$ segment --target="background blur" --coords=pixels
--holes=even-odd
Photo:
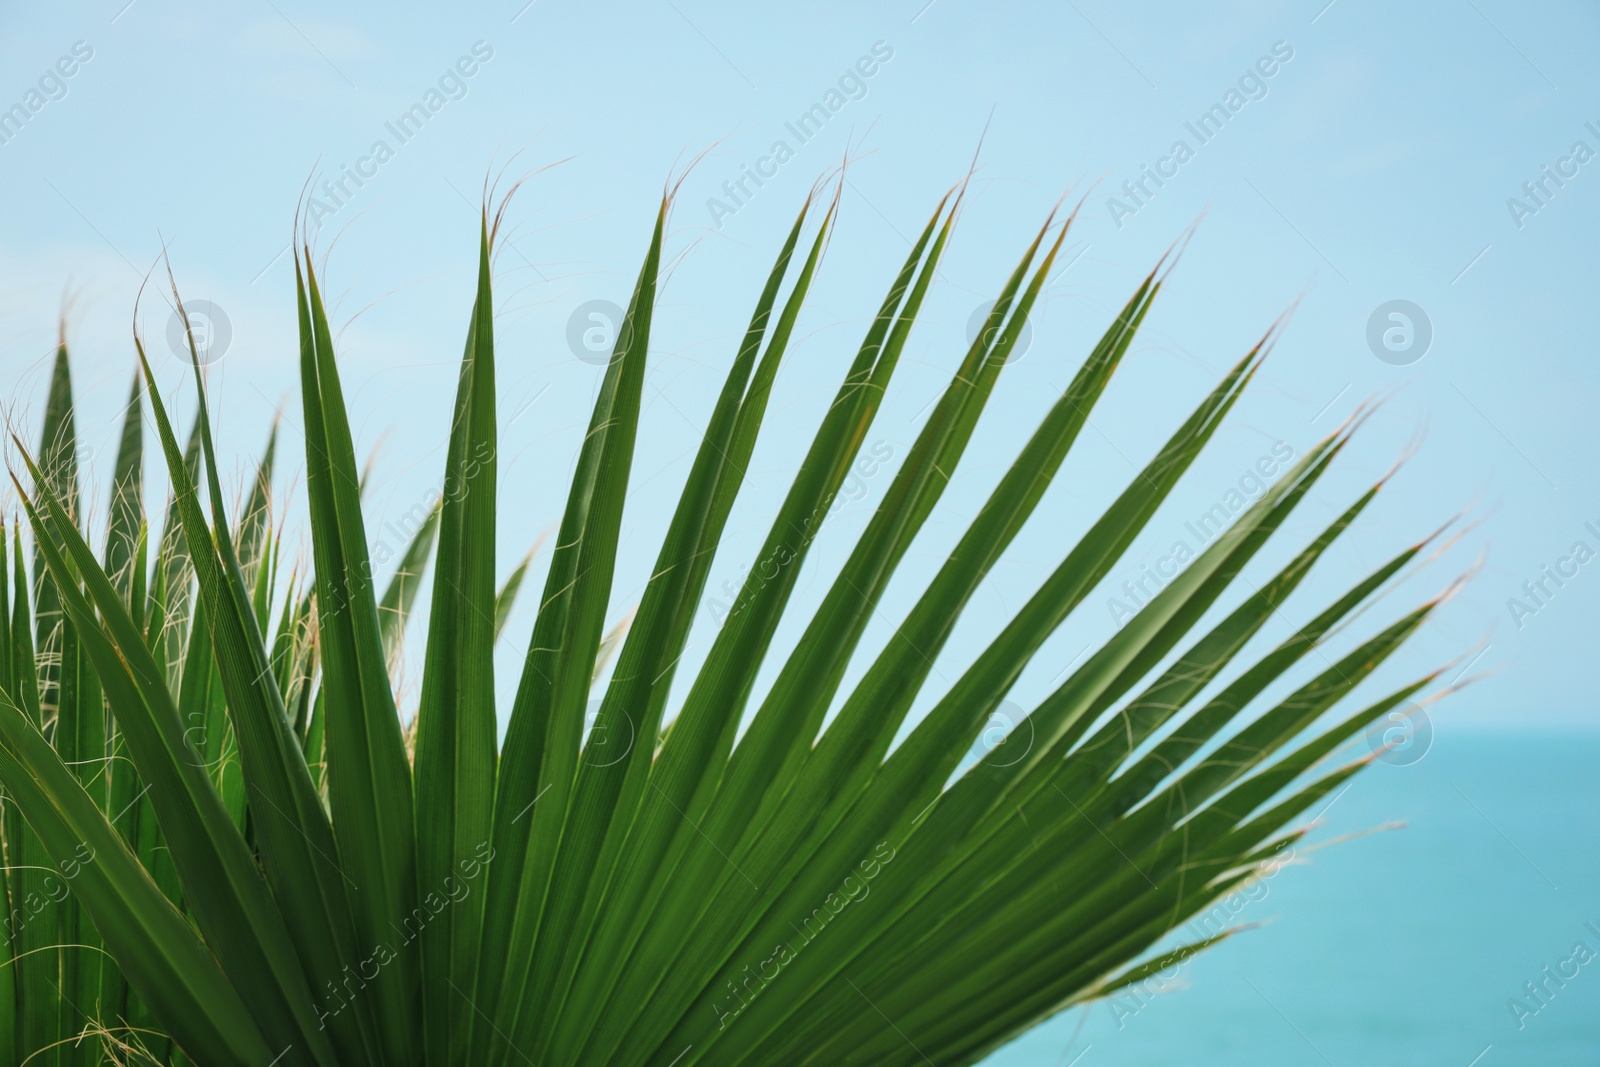
[[[1205,215],[1127,361],[1042,506],[969,610],[920,707],[967,664],[1215,381],[1279,315],[1298,303],[1290,329],[1234,416],[1111,578],[1061,629],[1010,697],[1025,709],[1118,624],[1115,600],[1232,490],[1258,494],[1257,460],[1308,446],[1374,396],[1387,401],[1254,574],[1265,574],[1405,452],[1416,454],[1262,642],[1274,642],[1392,551],[1466,508],[1467,537],[1374,610],[1386,620],[1479,562],[1477,575],[1372,688],[1457,660],[1443,680],[1488,677],[1393,727],[1398,749],[1329,805],[1320,841],[1405,820],[1410,826],[1301,856],[1223,919],[1267,923],[1186,967],[1169,988],[1067,1014],[994,1057],[995,1064],[1594,1064],[1600,1049],[1600,968],[1569,961],[1600,951],[1600,742],[1594,642],[1600,607],[1595,257],[1600,218],[1600,15],[1591,4],[1488,0],[1006,4],[954,0],[768,6],[704,0],[511,0],[454,6],[111,0],[0,12],[0,395],[16,428],[35,438],[62,309],[74,355],[80,433],[103,515],[112,451],[134,364],[129,332],[138,285],[166,247],[186,299],[205,310],[222,449],[242,486],[276,417],[288,456],[278,488],[298,538],[299,408],[289,240],[295,201],[309,178],[358,446],[377,457],[367,498],[369,534],[397,552],[409,515],[440,488],[448,413],[471,297],[484,177],[553,165],[515,199],[498,263],[502,574],[556,521],[600,370],[583,342],[628,295],[662,188],[696,157],[675,208],[613,613],[635,604],[714,397],[776,248],[812,182],[852,154],[839,225],[784,372],[710,592],[738,583],[824,407],[915,232],[983,145],[964,220],[868,442],[879,463],[849,488],[803,573],[797,608],[816,603],[965,348],[968,328],[1058,197],[1088,195],[1019,358],[866,640],[876,650],[1117,309],[1168,246]],[[138,323],[180,410],[193,410],[169,302],[151,287]],[[530,591],[500,649],[507,700],[533,618]],[[709,602],[689,660],[703,656],[718,620]]]

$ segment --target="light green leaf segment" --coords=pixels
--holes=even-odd
[[[1335,758],[1370,722],[1433,684],[1432,673],[1391,692],[1354,693],[1436,609],[1434,599],[1330,647],[1423,553],[1427,540],[1402,548],[1332,603],[1302,605],[1295,590],[1385,484],[1346,502],[1311,542],[1262,558],[1271,580],[1237,581],[1343,451],[1353,426],[1316,443],[1113,636],[1074,666],[1006,740],[974,762],[964,757],[1047,640],[1121,560],[1261,368],[1278,327],[1246,352],[1078,540],[1038,573],[1036,590],[915,722],[908,716],[969,602],[1046,495],[1172,270],[1170,257],[1143,279],[1085,359],[1044,351],[1072,376],[886,643],[868,658],[860,645],[890,583],[960,465],[1074,221],[1049,217],[1006,279],[977,342],[943,347],[951,377],[792,650],[774,647],[812,544],[870,430],[938,276],[966,191],[957,187],[935,207],[870,320],[762,541],[732,550],[758,562],[714,631],[698,608],[838,215],[839,198],[808,197],[760,286],[637,604],[613,603],[620,537],[628,502],[672,201],[661,202],[613,354],[602,374],[552,548],[497,575],[499,465],[493,256],[505,206],[484,212],[476,242],[477,282],[453,406],[435,412],[446,445],[441,495],[392,569],[371,557],[344,384],[311,250],[296,253],[301,416],[274,428],[252,483],[225,487],[200,367],[197,422],[181,437],[141,345],[105,510],[79,468],[68,351],[60,345],[39,441],[12,440],[17,512],[0,538],[0,1067],[92,1064],[307,1065],[501,1065],[970,1064],[1052,1014],[1136,981],[1221,939],[1181,936],[1186,921],[1259,875],[1305,832],[1297,818],[1363,766]],[[271,490],[282,447],[303,445],[310,556],[285,559]],[[511,706],[496,706],[495,651],[519,589],[544,581]],[[427,610],[418,706],[401,707],[393,675],[425,587]],[[144,514],[146,436],[158,447],[171,491],[159,525]],[[705,659],[678,677],[697,620]]]

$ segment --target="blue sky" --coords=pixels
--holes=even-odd
[[[11,208],[0,241],[0,375],[15,421],[35,432],[58,316],[65,300],[86,454],[104,481],[133,362],[128,330],[139,280],[166,245],[185,296],[221,307],[232,337],[213,370],[224,456],[242,479],[280,407],[291,444],[298,421],[288,238],[297,195],[315,174],[328,278],[359,450],[378,451],[368,517],[376,539],[436,487],[475,266],[476,216],[485,174],[545,167],[516,198],[498,264],[503,573],[556,521],[600,370],[568,348],[569,321],[589,301],[625,302],[663,185],[700,153],[676,204],[613,615],[636,602],[694,447],[770,259],[809,186],[854,147],[841,216],[711,585],[737,580],[913,232],[983,144],[969,206],[870,441],[893,469],[961,354],[968,319],[995,291],[1057,198],[1090,190],[1023,357],[1008,370],[968,454],[866,641],[879,646],[1138,279],[1202,212],[1204,219],[1128,360],[1038,513],[974,602],[930,683],[953,680],[1230,364],[1291,305],[1294,320],[1249,396],[1108,581],[1053,638],[1012,696],[1026,706],[1118,621],[1113,598],[1276,450],[1300,453],[1371,397],[1385,403],[1254,575],[1263,575],[1409,449],[1406,467],[1263,641],[1273,641],[1395,550],[1467,508],[1467,536],[1373,611],[1386,620],[1482,559],[1475,578],[1388,672],[1396,680],[1463,655],[1492,676],[1431,710],[1436,729],[1593,729],[1600,563],[1574,557],[1577,541],[1600,553],[1593,252],[1600,203],[1600,106],[1592,59],[1600,16],[1585,4],[1450,0],[1394,6],[1364,2],[978,5],[962,1],[774,6],[682,0],[587,4],[516,0],[435,10],[257,0],[222,6],[117,0],[0,13],[0,110],[0,191]],[[889,480],[880,469],[834,517],[802,579],[799,604],[814,604]],[[171,391],[184,384],[167,346],[168,305],[147,294],[140,321]],[[1398,345],[1431,333],[1426,353],[1375,354],[1368,324],[1392,300],[1422,312],[1377,324]],[[503,653],[512,668],[531,623],[531,596]],[[708,608],[691,660],[703,654],[716,620]],[[279,486],[292,508],[304,502],[287,473]]]

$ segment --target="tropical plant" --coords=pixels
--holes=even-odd
[[[878,308],[705,660],[669,711],[669,693],[784,357],[837,216],[838,198],[808,197],[765,279],[627,633],[605,628],[647,365],[670,194],[663,201],[578,459],[501,744],[491,652],[528,563],[496,589],[497,426],[491,257],[506,206],[483,211],[475,296],[450,426],[443,495],[380,592],[362,513],[360,477],[327,314],[307,240],[295,242],[302,412],[312,560],[287,560],[271,504],[276,429],[245,504],[228,515],[199,355],[192,351],[199,415],[181,443],[141,343],[100,553],[92,549],[80,482],[66,343],[58,350],[41,441],[13,476],[33,545],[30,575],[19,528],[0,543],[0,766],[7,922],[0,949],[1,1063],[310,1064],[971,1064],[1046,1017],[1167,969],[1232,932],[1167,945],[1183,922],[1258,876],[1305,832],[1291,823],[1364,766],[1325,758],[1434,680],[1433,673],[1352,711],[1324,718],[1431,615],[1437,599],[1409,611],[1334,661],[1321,654],[1330,635],[1420,556],[1427,541],[1403,549],[1267,653],[1235,672],[1232,663],[1381,489],[1381,479],[1214,625],[1200,623],[1348,443],[1351,425],[1317,443],[980,760],[964,758],[1039,648],[1126,551],[1260,369],[1278,325],[1242,357],[922,719],[907,718],[965,606],[1036,507],[1100,398],[1172,267],[1168,256],[1140,283],[898,627],[851,687],[842,682],[886,587],[957,467],[1073,223],[1051,217],[1033,238],[798,642],[765,692],[753,691],[815,536],[862,445],[929,291],[963,200],[961,187],[941,199]],[[401,713],[391,671],[428,562],[433,570],[419,706]],[[147,401],[173,490],[159,534],[143,516],[142,436]],[[1297,688],[1246,713],[1315,650],[1321,660]]]

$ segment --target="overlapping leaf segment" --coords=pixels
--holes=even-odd
[[[1433,678],[1325,717],[1423,623],[1438,601],[1418,606],[1335,660],[1324,640],[1424,550],[1409,545],[1267,653],[1233,662],[1381,488],[1373,485],[1262,586],[1240,584],[1231,612],[1209,612],[1348,443],[1348,428],[1320,441],[1028,715],[1028,745],[1005,743],[957,775],[966,752],[1041,645],[1119,560],[1261,367],[1271,334],[1242,358],[914,727],[905,719],[967,603],[1041,500],[1162,286],[1163,266],[1140,283],[881,651],[842,685],[875,606],[958,466],[1071,225],[1047,220],[1011,275],[798,642],[765,692],[754,688],[813,541],[867,434],[931,287],[961,202],[956,192],[932,213],[867,330],[701,668],[674,678],[785,355],[836,217],[837,201],[807,200],[759,294],[625,638],[605,631],[648,361],[668,202],[663,204],[580,450],[512,707],[495,708],[492,649],[527,565],[496,589],[497,438],[491,256],[501,216],[486,213],[439,503],[381,590],[361,509],[361,483],[331,334],[310,253],[296,257],[303,434],[313,557],[296,573],[271,523],[272,444],[246,501],[230,515],[198,368],[199,417],[186,445],[177,436],[141,347],[100,552],[89,544],[64,344],[37,451],[18,443],[17,489],[32,543],[31,574],[19,528],[0,541],[0,751],[7,924],[0,946],[0,1064],[144,1063],[374,1065],[967,1064],[1054,1012],[1184,959],[1210,940],[1147,958],[1169,932],[1251,878],[1300,835],[1291,822],[1360,768],[1323,759]],[[399,710],[390,670],[429,561],[432,573],[420,707]],[[173,490],[159,530],[142,513],[145,401]],[[1306,680],[1279,700],[1256,699],[1298,667]]]

